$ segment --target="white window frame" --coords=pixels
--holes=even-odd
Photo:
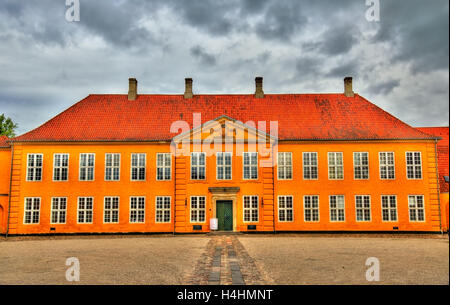
[[[155,199],[155,223],[171,223],[171,206],[172,208],[171,196],[156,196]],[[162,199],[162,207],[158,207],[158,199]],[[169,201],[169,205],[168,209],[165,205],[166,203],[165,201],[167,198]],[[167,221],[164,220],[166,215],[167,212],[169,216],[169,220]],[[158,212],[161,212],[161,219],[163,220],[158,220]]]
[[[206,153],[204,152],[191,152],[190,161],[190,180],[206,180],[206,162],[207,164]],[[197,178],[193,178],[193,170],[194,166],[197,170]],[[202,166],[200,163],[200,156],[203,155],[204,157],[204,163]],[[199,174],[201,169],[203,169],[204,173],[204,177],[203,178],[199,178],[200,176]],[[193,159],[194,154],[196,156],[197,164],[195,165],[193,165]]]
[[[77,200],[77,224],[92,224],[94,219],[94,197],[78,197]],[[92,208],[90,209],[87,208],[88,200],[89,198],[92,202]],[[89,211],[91,212],[91,220],[90,222],[86,221],[87,216]],[[80,199],[83,199],[84,201],[84,208],[80,209]],[[80,212],[82,212],[84,216],[84,221],[82,222],[80,222]]]
[[[385,152],[379,152],[379,175],[381,180],[395,180],[396,176],[395,161],[395,153],[391,151],[387,151]],[[389,177],[389,168],[392,167],[393,169],[393,178]],[[382,175],[382,169],[385,168],[386,168],[386,178],[383,178]],[[392,154],[392,164],[389,164],[388,159],[388,155],[391,154]],[[382,156],[384,153],[386,162],[384,165],[382,162]]]
[[[171,153],[157,153],[156,156],[156,180],[159,181],[171,181],[172,177],[172,157]],[[159,156],[162,156],[162,165],[158,165],[158,160]],[[162,179],[159,178],[158,171],[160,169],[162,169]],[[167,167],[168,169],[169,167],[169,177],[167,177],[166,172]],[[168,160],[169,160],[169,165],[166,164],[167,159]],[[169,158],[168,159],[166,157],[169,156]]]
[[[23,224],[26,225],[31,225],[40,224],[40,218],[41,202],[41,198],[39,197],[25,197],[24,200],[24,207]],[[31,208],[27,210],[27,199],[31,200]],[[27,218],[27,213],[30,213],[30,222],[26,222]],[[35,216],[37,212],[37,222],[34,222]],[[38,208],[35,207],[35,206],[36,200],[38,204]]]
[[[259,161],[259,156],[258,152],[243,152],[242,158],[242,162],[243,168],[242,166],[243,172],[242,171],[243,176],[243,180],[258,180],[259,176],[259,165],[258,167]],[[252,168],[256,168],[256,178],[252,178]],[[256,155],[256,164],[254,164],[252,163],[252,159],[251,157],[253,154]],[[247,179],[245,176],[245,168],[249,168],[249,176]],[[245,164],[245,155],[248,155],[249,164]]]
[[[51,200],[50,224],[66,224],[67,218],[67,197],[52,197]],[[53,220],[53,216],[55,212],[57,216],[56,215],[57,220],[55,221]],[[64,216],[64,222],[61,222],[61,214],[65,215]],[[65,208],[61,208],[62,203],[64,203]],[[55,209],[54,204],[55,202],[57,206]],[[61,202],[63,200],[66,202]]]
[[[318,152],[303,152],[302,155],[302,160],[303,176],[303,180],[318,180],[319,175],[318,168],[319,167]],[[312,160],[311,156],[314,155],[315,155],[316,161],[316,165],[312,164]],[[305,155],[309,155],[309,164],[305,164]],[[306,168],[310,169],[309,170],[309,177],[306,177]],[[312,169],[315,168],[315,171],[316,177],[313,177],[313,173]]]
[[[130,160],[130,181],[146,181],[146,177],[147,159],[146,153],[131,153]],[[133,177],[133,169],[137,169],[137,177],[135,180]],[[141,180],[140,175],[140,171],[143,167],[144,172],[144,176]],[[133,156],[136,156],[137,160],[137,165],[133,165]],[[144,160],[144,166],[140,165],[140,163],[142,156]]]
[[[39,153],[31,153],[27,154],[27,168],[26,181],[34,182],[38,182],[42,181],[43,171],[43,154]],[[41,165],[37,167],[36,162],[37,156],[41,156]],[[40,174],[39,179],[36,179],[36,170],[40,168]],[[33,165],[31,166],[29,165],[30,159],[31,156],[33,159]],[[29,179],[29,175],[30,169],[32,172],[32,179]]]
[[[105,153],[105,163],[104,180],[107,181],[120,181],[121,169],[121,153]],[[107,169],[110,168],[111,170],[111,178],[109,179],[107,179]],[[111,165],[107,165],[107,156],[110,155],[111,155]],[[118,155],[118,165],[114,165],[114,156]],[[114,179],[114,169],[118,169],[118,175],[117,179]]]
[[[304,194],[303,199],[304,222],[319,222],[320,220],[320,202],[319,195],[305,195]],[[310,215],[311,219],[307,221],[307,211],[310,211]],[[308,198],[310,201],[310,207],[308,208],[306,207],[307,201]],[[312,200],[316,198],[317,200],[317,207],[314,207],[314,200]],[[317,211],[317,218],[315,221],[314,216],[314,211]]]
[[[232,180],[233,175],[232,170],[233,160],[232,162],[233,156],[232,152],[217,152],[216,155],[216,179],[219,180]],[[222,168],[223,170],[223,176],[221,179],[219,176],[219,168]],[[230,177],[228,178],[226,178],[226,169],[229,168],[230,170]],[[230,157],[230,163],[228,166],[225,161],[228,154]],[[222,164],[219,164],[219,155],[222,155]]]
[[[80,153],[79,158],[79,181],[94,181],[95,179],[95,160],[96,156],[95,153]],[[89,157],[92,156],[93,156],[93,165],[89,165]],[[85,162],[86,160],[86,165],[82,165],[82,156],[86,156]],[[92,169],[92,179],[89,179],[89,169]],[[82,170],[85,170],[85,179],[82,179]]]
[[[293,159],[292,152],[278,152],[277,159],[277,179],[280,180],[293,180]],[[286,164],[289,163],[285,160],[287,160],[286,156],[290,156],[290,164]],[[287,172],[288,174],[290,169],[290,177],[287,177]],[[282,162],[279,161],[282,160]]]
[[[406,172],[406,176],[408,180],[422,180],[423,178],[423,160],[421,151],[407,151],[406,153],[405,151],[405,156]],[[419,165],[416,165],[415,160],[415,153],[418,153],[420,157],[420,178],[416,178],[416,172],[417,174],[416,167]],[[412,178],[408,177],[408,167],[412,167],[414,175],[414,177]],[[413,163],[412,165],[408,165],[408,155],[409,153],[412,154],[413,159]]]
[[[146,220],[146,197],[144,196],[130,196],[129,205],[129,223],[136,224],[144,224]],[[143,210],[143,217],[142,221],[139,221],[139,212]],[[134,222],[132,219],[132,212],[136,212],[136,219]],[[136,206],[134,209],[132,206],[133,199],[137,200],[136,201]],[[142,199],[143,201],[143,206],[141,209],[140,205]]]
[[[329,152],[327,153],[328,163],[328,179],[331,180],[344,180],[344,161],[343,152]],[[337,158],[336,158],[338,154],[341,156],[342,164],[337,164]],[[335,164],[331,164],[330,161],[330,156],[331,154],[334,155]],[[335,176],[335,178],[333,178],[330,176],[331,170],[332,167],[334,169],[333,172]],[[342,178],[338,178],[338,176],[339,168],[342,174]]]
[[[69,181],[69,167],[70,157],[69,153],[54,153],[53,156],[53,182],[64,182]],[[66,179],[62,179],[62,174],[64,169],[66,169],[67,175]],[[67,156],[67,164],[66,166],[62,165],[63,163],[63,156]],[[56,165],[56,156],[61,156],[60,159],[60,165]],[[56,179],[56,171],[59,170],[60,175],[60,179]]]
[[[246,223],[252,223],[259,222],[259,196],[255,195],[243,195],[242,199],[243,213],[243,222]],[[247,210],[249,214],[249,220],[245,220],[245,214]],[[245,205],[246,198],[248,198],[249,202],[249,206],[247,208]],[[253,207],[253,199],[255,199],[256,197],[256,207]],[[256,209],[256,218],[254,218],[253,210],[254,212]]]
[[[106,224],[116,224],[120,222],[120,197],[118,196],[105,196],[103,202],[103,223]],[[113,218],[114,212],[117,212],[117,221],[113,221]],[[106,207],[108,199],[109,201],[110,199],[110,207],[108,208]],[[107,211],[109,214],[109,221],[106,221],[106,217]],[[115,201],[114,203],[115,199],[117,202],[117,208],[114,207]]]
[[[425,201],[425,199],[424,195],[408,195],[408,206],[409,222],[414,222],[412,223],[419,222],[421,223],[426,221]],[[422,208],[418,208],[417,205],[417,198],[420,197],[422,198],[422,203],[423,207]],[[419,209],[423,211],[423,220],[418,220],[418,211]],[[416,217],[416,220],[411,220],[411,210],[412,210],[416,211],[414,213]],[[415,207],[411,208],[411,205],[410,198],[413,197],[415,202],[414,201]]]
[[[353,152],[353,166],[354,180],[369,180],[370,178],[370,163],[369,156],[370,158],[369,152]],[[363,164],[362,161],[363,158],[362,157],[363,154],[367,154],[367,165]],[[357,154],[361,154],[360,155],[361,164],[356,164],[356,156]],[[360,168],[361,177],[359,178],[356,177],[356,169],[359,168]],[[366,166],[367,168],[367,178],[364,178],[363,175],[363,170]]]
[[[286,223],[289,222],[294,222],[295,217],[294,212],[294,196],[292,195],[279,195],[277,198],[278,217],[278,222]],[[289,196],[291,199],[292,204],[292,208],[288,208],[286,204],[287,200],[286,200]],[[292,220],[288,220],[287,213],[288,210],[292,210]],[[283,210],[284,210],[285,220],[281,220],[280,217],[280,211]],[[280,198],[283,198],[285,206],[282,208],[280,208]]]
[[[190,217],[190,223],[205,223],[206,221],[206,204],[207,206],[206,200],[206,196],[190,196],[190,211],[189,209]],[[204,208],[200,208],[199,206],[200,198],[203,198],[204,202]],[[194,208],[192,206],[193,202],[192,199],[195,198],[196,198],[197,206],[198,207]],[[204,213],[204,220],[202,221],[200,221],[200,212],[203,211]],[[195,210],[195,219],[193,219],[193,213]]]
[[[369,195],[355,195],[354,200],[355,198],[355,216],[356,222],[371,222],[372,220],[372,207],[371,196]],[[357,203],[357,199],[358,197],[362,197],[362,207],[358,208]],[[369,201],[369,206],[368,208],[364,206],[364,197],[368,197]],[[358,209],[361,209],[362,211],[363,220],[358,220]],[[364,212],[365,210],[369,210],[369,220],[366,220],[365,214]]]
[[[381,195],[380,201],[381,203],[381,216],[382,222],[398,222],[398,207],[397,196],[395,195]],[[392,208],[391,205],[391,198],[395,198],[395,208]],[[383,199],[386,198],[387,198],[388,201],[387,202],[388,206],[386,207],[383,206]],[[384,211],[387,211],[388,215],[388,220],[385,220],[384,217]],[[395,220],[392,220],[392,216],[391,211],[394,210],[395,212]]]
[[[330,222],[345,222],[346,220],[345,201],[345,195],[329,195],[329,212]],[[336,203],[336,207],[332,207],[332,197],[335,197]],[[336,211],[336,220],[333,220],[332,217],[332,212],[333,210]],[[339,212],[341,209],[343,212],[343,219],[341,220],[338,218],[340,217]],[[342,198],[343,207],[339,207],[340,201],[339,203],[339,198]]]

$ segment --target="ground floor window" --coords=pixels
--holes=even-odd
[[[329,197],[330,211],[330,221],[334,222],[339,221],[345,221],[345,197],[342,195],[332,195]]]
[[[191,222],[205,222],[206,208],[206,197],[202,196],[192,196],[191,199]]]
[[[51,223],[54,224],[62,224],[66,223],[66,216],[67,198],[65,197],[54,197],[53,199],[52,197],[51,216]]]
[[[145,197],[141,196],[142,197],[130,197],[130,223],[144,223],[145,221]]]
[[[309,222],[310,221],[319,221],[319,197],[316,195],[306,195],[308,196],[304,196],[304,220]]]
[[[381,197],[382,205],[382,220],[385,221],[397,221],[397,205],[396,196],[392,195],[388,196],[384,195]]]
[[[92,223],[93,219],[93,197],[79,197],[78,200],[78,223]]]
[[[370,196],[366,195],[358,195],[355,197],[356,213],[356,221],[371,221],[371,209]]]
[[[104,200],[104,223],[118,223],[119,221],[119,197],[105,197]]]
[[[409,209],[409,213],[410,221],[425,221],[424,199],[423,195],[410,195],[409,197],[408,195]]]
[[[24,224],[37,224],[39,223],[40,215],[40,208],[41,198],[35,197],[31,197],[33,198],[27,197],[29,198],[25,198],[24,220]]]
[[[278,220],[281,222],[289,222],[293,221],[293,196],[279,196],[278,199]]]
[[[247,222],[258,222],[258,196],[244,196],[243,199],[243,205],[244,221]]]
[[[158,223],[167,223],[171,221],[171,197],[167,196],[160,196],[156,197],[156,211],[155,216],[156,214],[156,220],[154,220]]]

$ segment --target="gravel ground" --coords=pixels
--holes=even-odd
[[[449,241],[447,235],[429,235],[424,238],[415,235],[405,236],[379,237],[367,235],[345,237],[337,236],[332,237],[322,236],[263,235],[265,236],[243,236],[238,238],[255,261],[258,267],[263,270],[278,284],[370,284],[374,283],[385,284],[449,284]],[[377,257],[380,263],[380,282],[367,282],[365,275],[368,268],[365,264],[368,257]]]

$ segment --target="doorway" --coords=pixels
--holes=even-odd
[[[231,200],[217,200],[216,203],[216,213],[218,220],[218,230],[221,231],[232,231],[233,229],[233,201]]]

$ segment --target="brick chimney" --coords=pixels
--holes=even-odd
[[[128,96],[128,100],[136,100],[137,96],[137,80],[134,78],[129,78],[129,87]]]
[[[193,94],[192,87],[193,79],[191,78],[185,78],[185,87],[184,98],[187,99],[193,98]]]
[[[263,77],[256,77],[255,80],[255,88],[256,86],[254,97],[257,98],[264,98],[263,83]]]
[[[345,77],[344,80],[344,95],[347,97],[354,97],[354,94],[352,86],[352,77]]]

